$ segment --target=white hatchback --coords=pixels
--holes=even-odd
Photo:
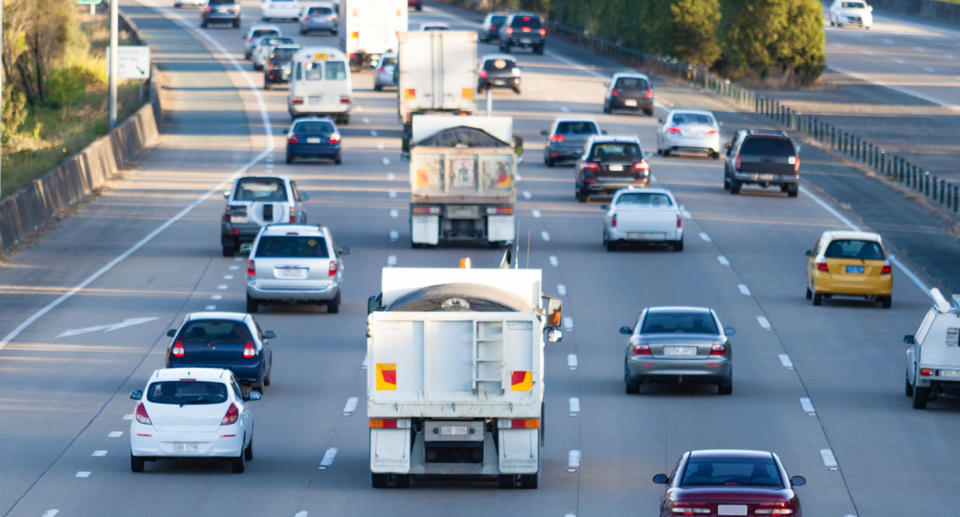
[[[144,389],[131,392],[130,398],[138,401],[130,428],[131,468],[132,472],[143,472],[145,461],[155,461],[161,458],[209,458],[230,461],[233,473],[242,473],[245,469],[245,462],[253,458],[254,416],[245,403],[249,400],[260,400],[261,394],[257,391],[251,391],[245,396],[230,370],[207,368],[170,368],[154,370]]]
[[[267,21],[277,19],[282,19],[295,21],[299,21],[300,7],[298,0],[263,0],[261,7],[261,17],[263,21]]]

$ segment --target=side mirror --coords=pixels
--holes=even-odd
[[[546,129],[542,130],[541,129],[540,134],[543,136],[548,136],[549,133],[548,130],[544,130]]]
[[[903,339],[904,344],[912,345],[916,343],[914,335],[905,335]]]
[[[310,199],[310,197],[308,193],[306,192],[300,192],[300,200],[302,201],[306,201]]]
[[[226,190],[222,192],[224,198],[227,199],[228,199],[230,195],[230,191],[228,190]]]
[[[262,399],[262,394],[260,391],[254,390],[250,390],[244,397],[245,400],[253,401],[257,401]]]
[[[724,146],[726,149],[730,149],[732,147],[731,143],[727,142],[729,143],[725,143]]]
[[[804,251],[804,255],[808,257],[812,256],[812,250],[808,250],[810,249]]]
[[[800,486],[804,486],[806,484],[806,480],[804,476],[796,475],[790,478],[791,485],[796,487]]]
[[[346,246],[342,247],[337,250],[338,255],[343,256],[349,255],[351,251],[350,247]]]
[[[662,474],[657,474],[653,476],[652,481],[657,484],[666,484],[670,481],[666,474]]]
[[[240,245],[239,250],[240,254],[247,256],[252,252],[252,244],[250,243],[244,243]]]
[[[658,121],[659,124],[663,124],[664,123],[664,119],[663,118],[659,118]]]
[[[735,334],[736,332],[734,328],[732,327],[725,327],[724,330],[724,334],[728,336],[731,336]]]
[[[550,343],[556,343],[561,341],[563,337],[563,333],[560,329],[554,328],[550,328],[547,332],[547,341]]]
[[[276,333],[271,330],[267,330],[263,333],[263,337],[267,339],[272,339],[276,338]]]
[[[601,209],[605,211],[609,210],[610,206],[606,204],[602,204],[600,207]]]
[[[874,10],[873,6],[867,6],[867,8],[868,12],[872,12]]]
[[[134,390],[129,395],[130,399],[134,400],[138,400],[142,399],[143,394],[142,390]]]
[[[514,149],[515,153],[519,158],[523,153],[523,141],[522,137],[515,135],[513,138]]]
[[[378,310],[381,308],[382,297],[382,293],[378,293],[377,295],[371,296],[368,298],[367,309],[367,313],[369,314]]]
[[[177,329],[169,329],[166,334],[169,337],[173,337],[176,335],[177,331]]]
[[[562,324],[562,300],[559,298],[545,296],[547,303],[546,314],[547,312],[547,326],[558,330]]]
[[[609,87],[610,83],[609,81],[605,81],[602,83],[604,87]]]
[[[629,335],[633,333],[633,330],[628,326],[623,326],[619,328],[619,333],[625,335]]]

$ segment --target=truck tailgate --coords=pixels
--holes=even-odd
[[[476,87],[477,35],[475,31],[427,31],[423,32],[401,32],[399,42],[399,111],[402,121],[408,122],[411,115],[418,112],[443,111],[473,113],[477,107],[474,92]]]
[[[626,208],[618,207],[615,212],[617,217],[617,228],[622,231],[633,233],[663,233],[667,235],[673,235],[677,227],[677,212],[673,207],[663,208],[644,208],[634,207]]]

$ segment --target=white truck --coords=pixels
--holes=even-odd
[[[952,295],[952,303],[948,302],[937,288],[932,288],[930,294],[933,304],[924,317],[916,333],[904,336],[904,342],[909,345],[906,351],[906,368],[905,395],[913,398],[913,407],[917,409],[925,409],[930,398],[941,393],[960,395],[960,295]]]
[[[543,436],[544,344],[562,339],[560,299],[541,296],[541,270],[521,269],[395,268],[383,268],[381,293],[369,299],[367,327],[367,415],[369,419],[370,459],[373,486],[379,488],[392,484],[407,488],[415,475],[446,475],[495,476],[501,488],[536,488],[539,482],[541,445]]]
[[[352,69],[356,71],[363,67],[373,68],[383,53],[397,51],[399,47],[398,38],[408,30],[408,11],[407,0],[343,0],[340,5],[340,25],[338,31],[341,46],[344,52],[349,56]]]
[[[513,142],[512,117],[494,116],[415,115],[413,121],[409,179],[411,196],[410,213],[410,233],[412,247],[435,246],[440,242],[457,240],[486,241],[492,246],[507,246],[514,242],[516,234],[514,208],[516,192],[517,151]]]
[[[477,33],[473,31],[445,31],[417,31],[401,33],[399,40],[397,77],[398,91],[398,113],[403,126],[404,152],[408,147],[413,116],[418,114],[445,113],[464,115],[473,114],[477,108],[475,93],[477,85]]]

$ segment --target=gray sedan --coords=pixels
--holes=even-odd
[[[576,161],[584,151],[584,146],[588,138],[593,135],[606,134],[600,130],[595,120],[586,118],[556,118],[550,130],[541,130],[541,135],[547,137],[543,153],[544,164],[548,167],[552,167],[558,162],[565,160]]]
[[[624,374],[627,394],[639,393],[641,382],[673,382],[714,383],[718,385],[720,394],[732,394],[732,348],[726,336],[734,334],[733,328],[724,328],[713,309],[698,307],[662,306],[646,308],[639,317],[635,328],[625,327],[620,328],[621,334],[630,335],[625,355]]]

